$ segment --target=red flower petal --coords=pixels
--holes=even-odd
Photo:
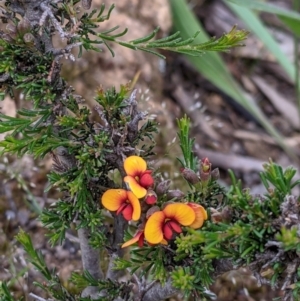
[[[155,192],[153,190],[149,190],[151,191],[148,191],[145,197],[145,202],[150,205],[151,205],[155,204],[157,200],[157,196]]]
[[[139,247],[143,247],[144,243],[144,232],[141,232],[141,235],[139,236],[138,245]]]
[[[125,208],[128,204],[125,202],[126,203],[121,204],[116,213],[117,215],[121,213]]]
[[[168,221],[167,223],[165,223],[163,227],[163,231],[164,237],[168,240],[170,240],[171,239],[173,235],[173,231]]]
[[[142,175],[139,180],[139,183],[142,187],[147,188],[151,187],[153,185],[154,181],[153,177],[149,173],[146,173],[142,174]]]
[[[182,232],[182,230],[180,226],[177,222],[171,220],[167,223],[169,223],[171,227],[175,232],[180,233]]]
[[[127,204],[127,206],[123,209],[122,213],[124,218],[128,221],[132,220],[132,217],[133,209],[131,204]]]

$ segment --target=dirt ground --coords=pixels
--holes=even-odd
[[[208,156],[214,167],[219,167],[221,171],[221,180],[225,185],[230,183],[226,170],[230,167],[242,181],[245,187],[250,187],[253,193],[264,193],[258,174],[262,167],[262,163],[271,158],[285,167],[292,164],[297,167],[299,162],[293,161],[249,114],[199,74],[188,62],[184,56],[173,53],[163,53],[167,57],[165,61],[148,53],[136,52],[112,44],[116,55],[114,59],[105,48],[101,54],[87,53],[74,64],[68,61],[64,62],[63,74],[77,92],[85,97],[88,104],[93,107],[96,88],[101,85],[105,88],[127,83],[137,77],[136,88],[139,92],[141,109],[146,110],[161,123],[161,130],[157,137],[157,165],[162,164],[169,172],[177,173],[177,167],[174,163],[176,156],[180,154],[179,149],[174,142],[176,135],[176,119],[186,114],[191,118],[193,125],[193,134],[196,140],[196,150],[200,158]],[[11,286],[17,296],[25,296],[25,300],[33,300],[28,296],[31,291],[37,291],[32,282],[40,276],[26,263],[24,252],[13,238],[18,232],[19,227],[30,233],[36,247],[43,252],[50,267],[56,267],[61,278],[66,284],[72,270],[81,269],[79,247],[75,232],[69,232],[64,245],[51,248],[47,242],[46,232],[37,218],[39,210],[55,201],[59,196],[56,191],[43,193],[48,184],[47,173],[51,168],[51,159],[47,158],[43,161],[34,161],[31,157],[27,156],[21,159],[9,157],[0,158],[0,178],[2,182],[0,189],[0,280],[17,279]],[[284,137],[287,144],[294,150],[298,157],[300,153],[299,117],[295,115],[294,106],[296,101],[295,88],[284,72],[271,55],[254,35],[250,34],[245,47],[222,55],[234,76],[259,105],[272,123]],[[100,29],[109,28],[111,23],[130,28],[126,39],[131,40],[147,34],[157,26],[161,27],[160,38],[171,32],[172,23],[167,0],[142,1],[134,0],[120,0],[116,4],[111,20]],[[233,300],[270,300],[281,295],[265,287],[258,287],[247,271],[239,271],[219,279],[214,288],[219,301]],[[218,0],[191,1],[194,10],[209,34],[219,36],[237,23],[239,28],[246,27]],[[276,17],[268,14],[261,14],[263,19],[280,43],[284,52],[293,60],[293,37]],[[14,116],[18,105],[7,97],[2,105],[2,112]],[[93,2],[96,8],[104,1],[108,6],[114,2],[97,0]],[[280,6],[289,6],[291,1],[273,1]]]

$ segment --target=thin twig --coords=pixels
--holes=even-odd
[[[36,295],[33,293],[29,293],[29,297],[30,296],[39,301],[53,301],[53,299],[45,299]]]

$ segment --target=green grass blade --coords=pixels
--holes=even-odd
[[[266,12],[278,15],[278,16],[282,16],[287,18],[297,20],[300,22],[300,15],[298,12],[289,10],[286,9],[272,4],[260,1],[252,0],[251,1],[247,0],[225,0],[228,2],[239,5],[240,6],[246,7],[250,9]]]
[[[293,32],[293,34],[299,37],[300,37],[300,21],[298,20],[293,19],[283,16],[278,16],[283,23]]]
[[[300,14],[296,11],[288,10],[269,3],[264,3],[266,2],[251,0],[253,1],[245,0],[225,0],[232,3],[249,8],[255,10],[271,13],[276,14],[281,20],[295,35],[300,36]]]
[[[292,156],[291,151],[284,145],[282,137],[268,120],[268,119],[256,104],[247,97],[242,89],[232,76],[228,70],[227,67],[221,57],[218,53],[209,52],[200,57],[191,57],[187,56],[187,58],[200,73],[217,87],[228,95],[232,97],[235,101],[241,105],[257,119],[266,130],[266,131],[272,135],[283,149]],[[190,37],[195,32],[200,30],[200,34],[196,38],[195,43],[206,42],[209,38],[200,24],[190,10],[185,0],[175,0],[177,1],[170,0],[169,2],[172,10],[173,18],[173,22],[176,30],[180,31],[183,39]]]
[[[294,66],[284,53],[283,53],[278,44],[254,12],[247,8],[231,3],[226,0],[225,2],[232,10],[247,26],[256,36],[258,36],[268,50],[272,53],[291,79],[295,82],[296,81],[295,74],[296,76],[296,71]]]

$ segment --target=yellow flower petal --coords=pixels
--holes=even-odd
[[[160,243],[160,244],[167,245],[168,245],[168,244],[167,240],[163,239]]]
[[[165,215],[162,211],[158,211],[158,212],[153,213],[149,218],[146,223],[144,232],[145,236],[145,239],[151,244],[157,244],[163,241],[163,226],[165,219]]]
[[[116,211],[120,207],[122,203],[126,202],[127,198],[127,191],[123,189],[109,189],[103,194],[101,199],[102,201],[102,205],[107,209],[111,211]]]
[[[127,183],[130,189],[138,199],[142,198],[146,195],[147,191],[145,188],[140,185],[139,184],[132,176],[128,176],[124,177],[124,182]]]
[[[187,205],[191,207],[194,211],[196,215],[195,221],[190,225],[188,226],[194,229],[198,229],[198,228],[202,227],[202,226],[204,222],[207,218],[207,213],[205,209],[200,205],[195,203],[188,203]]]
[[[175,220],[179,223],[184,226],[188,226],[194,222],[196,217],[196,215],[193,209],[186,204],[180,203],[174,203],[166,206],[163,210],[164,214],[165,214],[166,218],[174,219]]]
[[[139,241],[141,236],[143,235],[143,231],[138,231],[134,237],[126,242],[120,247],[123,248],[124,248],[129,246]]]
[[[129,202],[132,206],[133,210],[132,215],[132,220],[135,221],[139,220],[141,215],[141,207],[140,202],[136,196],[130,191],[127,191],[127,197]]]
[[[208,215],[206,210],[205,209],[205,208],[200,205],[201,206],[201,210],[203,214],[204,218],[204,220],[207,220],[208,219]]]
[[[126,242],[120,247],[123,248],[124,248],[129,246],[137,242],[138,242],[139,238],[140,237],[135,237],[137,236],[134,237]]]
[[[141,174],[147,170],[147,164],[145,160],[138,156],[131,156],[127,158],[126,158],[124,162],[124,168],[127,175],[133,177],[141,175]]]

